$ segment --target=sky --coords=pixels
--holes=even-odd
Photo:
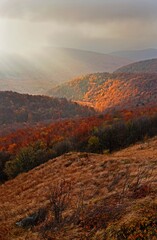
[[[0,0],[0,51],[14,52],[27,54],[30,51],[37,51],[47,46],[73,48],[88,50],[106,53],[121,50],[127,50],[151,48],[157,48],[157,0]]]

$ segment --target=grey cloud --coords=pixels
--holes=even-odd
[[[53,20],[54,21],[68,22],[72,23],[81,22],[109,22],[118,20],[133,19],[139,19],[144,20],[153,19],[157,18],[156,12],[157,4],[156,0],[83,0],[23,0],[1,0],[0,7],[0,12],[1,16],[11,18],[23,18],[28,20],[45,21]]]
[[[70,28],[63,31],[56,32],[53,36],[49,38],[49,44],[55,45],[61,47],[68,47],[77,48],[96,51],[101,52],[111,52],[115,50],[124,49],[124,50],[133,49],[155,47],[156,45],[157,33],[156,26],[157,22],[154,23],[154,27],[147,24],[143,27],[143,23],[135,23],[131,24],[121,25],[120,27],[115,24],[108,27],[110,31],[106,34],[102,35],[96,34],[96,36],[91,36],[91,30],[90,25],[85,27],[86,31],[86,34],[82,34],[81,29],[76,28],[76,29]],[[101,25],[99,31],[103,32],[103,28]]]
[[[9,39],[11,48],[18,47],[21,43],[21,48],[25,48],[28,42],[33,48],[37,45],[36,42],[40,45],[51,44],[55,46],[79,48],[107,52],[122,49],[154,47],[156,46],[157,33],[157,16],[156,12],[157,6],[157,1],[153,0],[0,0],[0,18],[6,18],[8,26],[7,34],[5,39]],[[21,35],[26,37],[21,39]],[[15,44],[13,43],[13,39],[15,39]],[[20,26],[20,35],[19,32],[19,24]],[[5,47],[9,47],[7,43]]]

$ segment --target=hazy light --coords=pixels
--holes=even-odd
[[[157,39],[157,17],[156,13],[157,3],[153,0],[131,0],[109,0],[65,0],[0,0],[0,51],[14,52],[28,54],[33,51],[37,51],[46,46],[68,47],[105,52],[127,49],[157,47],[156,41]]]

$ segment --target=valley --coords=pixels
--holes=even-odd
[[[0,0],[0,7],[0,240],[157,240],[157,11],[157,1],[127,0],[65,0]]]
[[[95,52],[79,50],[79,49],[58,48],[48,47],[50,48],[45,48],[38,52],[34,51],[34,52],[26,56],[14,54],[9,54],[4,52],[0,52],[0,91],[13,91],[21,93],[38,94],[45,94],[51,87],[66,81],[80,74],[86,74],[91,72],[106,71],[108,72],[116,70],[117,68],[132,62],[132,60],[126,59],[121,57],[111,56],[107,54],[103,54]]]
[[[107,54],[75,49],[49,47],[24,59],[17,56],[8,56],[0,61],[0,194],[0,240],[89,240],[140,240],[157,239],[157,202],[156,198],[157,190],[157,161],[156,157],[157,131],[157,58],[149,59],[157,54],[155,49],[150,49],[138,51],[118,52]]]

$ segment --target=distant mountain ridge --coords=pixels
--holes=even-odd
[[[47,89],[48,87],[56,85],[55,84],[55,82],[45,73],[40,69],[34,65],[34,63],[21,56],[14,54],[0,53],[0,91],[14,91],[22,93],[39,94],[44,93]]]
[[[50,47],[44,49],[43,52],[37,53],[36,55],[32,56],[37,67],[48,73],[55,81],[59,83],[67,81],[79,75],[90,74],[88,73],[97,72],[111,72],[122,66],[123,66],[132,62],[133,61],[122,57],[112,56],[111,56],[107,54],[88,51],[76,49],[66,48],[56,48]]]
[[[157,58],[157,49],[153,48],[148,48],[150,49],[136,50],[120,51],[109,53],[110,55],[115,56],[127,58],[132,60],[133,61],[139,61],[149,59]]]
[[[82,50],[75,49],[61,48],[57,48],[50,47],[42,49],[44,50],[35,54],[35,52],[26,57],[21,56],[14,54],[0,53],[0,91],[9,91],[11,90],[16,92],[34,94],[44,94],[50,89],[57,85],[67,81],[79,75],[82,75],[99,72],[112,72],[122,67],[132,63],[137,59],[142,58],[147,59],[151,57],[157,56],[157,49],[151,49],[135,51],[121,52],[107,54],[94,52]]]
[[[45,48],[42,52],[38,53],[33,53],[26,57],[21,56],[14,54],[0,53],[0,91],[9,91],[11,90],[16,92],[34,94],[43,94],[51,88],[56,85],[66,81],[78,75],[83,74],[91,73],[92,72],[107,71],[111,72],[124,65],[131,63],[132,61],[120,57],[110,56],[110,55],[93,52],[74,49],[58,48],[53,48]]]
[[[136,62],[120,68],[115,71],[117,73],[148,73],[152,74],[153,73],[157,73],[157,57],[156,59],[144,60],[145,61]]]

